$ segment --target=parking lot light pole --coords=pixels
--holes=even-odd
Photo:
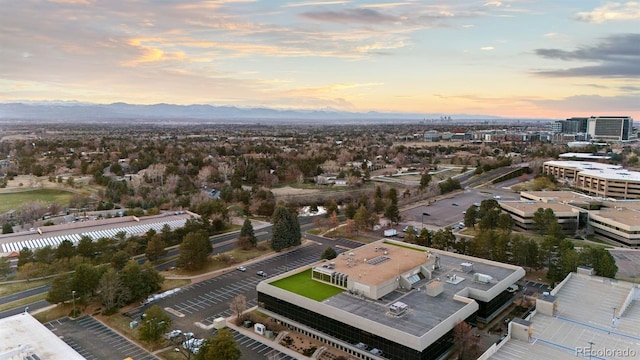
[[[76,314],[75,301],[75,295],[76,291],[74,290],[72,290],[72,296],[73,310],[72,315],[74,318]]]

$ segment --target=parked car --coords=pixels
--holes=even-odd
[[[182,331],[180,330],[171,330],[170,332],[166,334],[166,338],[169,340],[170,340],[179,336],[182,335]]]
[[[267,273],[264,271],[261,270],[257,272],[257,275],[263,277],[267,277]]]
[[[238,271],[244,272],[248,269],[244,266],[240,266],[236,268]]]
[[[510,293],[514,293],[518,291],[519,290],[519,286],[515,284],[513,284],[509,286],[506,290]]]
[[[458,206],[458,204],[456,203],[452,203],[452,206]]]

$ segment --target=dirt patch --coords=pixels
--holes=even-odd
[[[525,277],[523,278],[526,280],[534,281],[535,282],[548,283],[548,281],[546,277],[547,269],[535,270],[528,268],[527,268]]]
[[[316,350],[325,347],[325,349],[317,359],[324,360],[329,360],[334,359],[340,356],[344,357],[346,359],[354,359],[346,353],[300,333],[291,331],[280,342],[280,344],[288,348],[306,356],[311,357]]]
[[[270,189],[272,190],[271,191],[275,196],[294,195],[303,195],[316,193],[320,192],[320,190],[314,189],[301,189],[295,188],[288,186],[284,186],[286,187]]]

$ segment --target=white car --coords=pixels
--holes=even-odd
[[[248,269],[244,266],[240,266],[236,268],[238,271],[244,272]]]
[[[191,351],[193,353],[197,353],[204,342],[204,339],[197,339],[194,338],[184,341],[182,345],[184,349]]]
[[[180,330],[173,330],[166,334],[166,338],[170,340],[179,336],[182,335],[182,331]]]
[[[515,284],[512,284],[505,290],[510,293],[514,293],[518,291],[519,290],[519,286]]]

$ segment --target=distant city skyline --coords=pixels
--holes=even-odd
[[[208,104],[217,106],[264,107],[279,109],[331,109],[354,112],[376,111],[405,113],[480,114],[508,117],[561,119],[575,116],[620,115],[640,119],[640,2],[576,0],[563,1],[495,0],[476,1],[464,0],[351,1],[347,0],[289,1],[216,0],[206,1],[180,0],[100,1],[92,0],[0,0],[0,102],[57,100],[102,103],[124,102],[134,104]]]

